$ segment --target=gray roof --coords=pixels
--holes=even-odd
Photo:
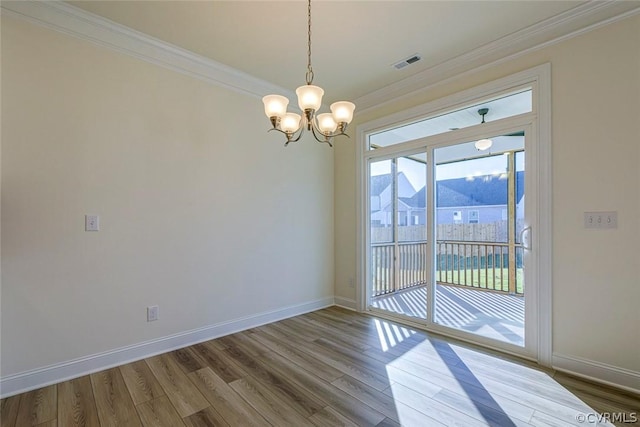
[[[492,175],[476,176],[471,180],[463,178],[436,181],[437,201],[437,207],[487,206],[498,205],[507,205],[507,180]],[[371,196],[378,196],[391,184],[391,174],[386,174],[371,177]],[[410,197],[399,198],[407,205],[414,208],[422,208],[426,207],[425,186]],[[520,202],[524,194],[524,171],[518,171],[516,175],[516,203]]]
[[[390,186],[392,182],[392,178],[391,174],[384,174],[370,177],[370,196],[379,196],[386,188]],[[397,173],[399,179],[402,176],[411,186],[412,191],[414,191],[413,187],[406,177],[403,171]]]
[[[384,174],[382,175],[372,176],[370,179],[370,196],[379,196],[392,182],[392,174]]]
[[[442,180],[437,182],[437,207],[443,207],[466,206],[478,206],[507,205],[507,195],[508,181],[492,175],[484,175],[470,179],[462,178],[458,179]],[[520,201],[524,193],[524,172],[516,172],[516,204]]]
[[[400,198],[404,203],[410,207],[415,208],[423,208],[426,206],[426,202],[425,198],[426,194],[425,187],[419,190],[410,198]]]
[[[490,175],[474,177],[473,181],[465,178],[442,180],[436,182],[437,200],[437,207],[487,206],[507,204],[507,180]],[[415,193],[413,197],[400,199],[408,205],[415,208],[423,208],[426,206],[425,191],[425,186]],[[516,172],[516,203],[519,203],[524,194],[524,171]]]

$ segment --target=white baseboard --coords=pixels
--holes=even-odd
[[[357,311],[357,304],[355,300],[349,298],[339,297],[335,296],[337,297],[334,297],[335,305],[348,309],[352,310]]]
[[[334,297],[329,297],[308,302],[212,325],[108,351],[5,377],[0,379],[0,398],[3,398],[100,371],[117,366],[198,343],[291,317],[334,305]]]
[[[640,395],[640,372],[630,370],[582,358],[554,353],[552,359],[553,369],[564,372],[596,382],[623,389]]]

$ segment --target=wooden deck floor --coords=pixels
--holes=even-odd
[[[628,421],[640,407],[640,397],[540,369],[532,364],[446,339],[437,338],[392,322],[333,307],[256,328],[4,399],[0,406],[1,426],[150,426],[154,427],[203,426],[466,426],[581,426],[580,420],[590,414],[593,421],[598,413],[625,413]]]
[[[524,297],[444,285],[436,285],[436,322],[451,327],[522,346],[524,345]],[[371,306],[413,317],[425,319],[427,307],[427,292],[425,286],[418,286],[403,291],[374,298]]]

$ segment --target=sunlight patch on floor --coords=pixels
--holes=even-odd
[[[403,426],[446,425],[498,425],[502,427],[540,425],[588,425],[611,426],[612,424],[600,418],[596,412],[572,393],[552,378],[549,373],[527,366],[526,362],[521,363],[504,359],[469,348],[439,340],[428,339],[409,347],[405,344],[394,351],[402,351],[395,359],[387,364],[386,371],[390,386],[383,392],[394,399],[398,420]],[[376,318],[375,323],[383,352],[389,351],[417,332]]]
[[[378,336],[381,350],[385,352],[414,335],[417,332],[402,326],[379,319],[374,319],[374,323]]]

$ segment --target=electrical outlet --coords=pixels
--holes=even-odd
[[[147,321],[150,322],[158,320],[159,316],[159,306],[155,305],[157,306],[151,306],[147,307]]]
[[[95,215],[85,215],[85,231],[99,231],[99,216]]]
[[[350,277],[348,283],[349,288],[354,288],[354,278],[352,277]]]
[[[616,211],[611,211],[607,212],[584,212],[584,227],[592,229],[613,229],[617,228],[618,223]]]

